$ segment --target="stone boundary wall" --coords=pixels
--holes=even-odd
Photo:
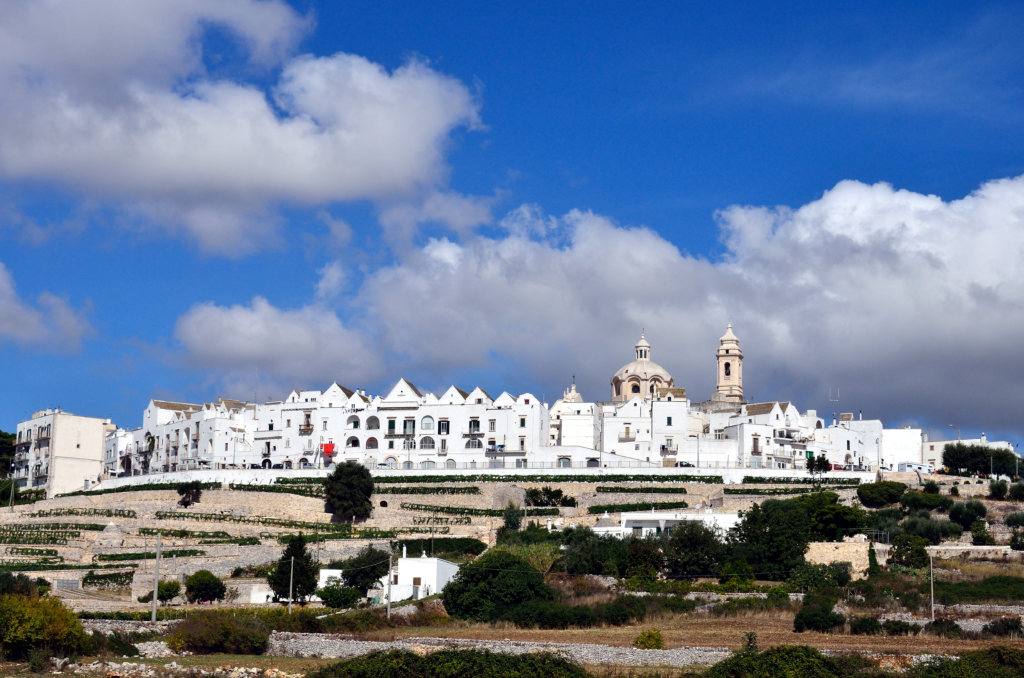
[[[869,542],[811,542],[804,558],[808,563],[827,565],[833,563],[850,562],[854,581],[866,577],[869,564]],[[875,543],[874,547],[877,561],[880,566],[887,565],[890,545]]]

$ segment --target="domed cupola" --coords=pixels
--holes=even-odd
[[[611,381],[613,402],[624,402],[636,397],[648,398],[660,388],[674,388],[674,381],[670,374],[659,365],[651,361],[651,346],[642,333],[640,340],[635,345],[635,360],[621,368],[613,377]]]

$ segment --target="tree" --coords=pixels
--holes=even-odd
[[[321,600],[325,606],[337,609],[343,609],[355,606],[361,596],[360,591],[356,588],[344,586],[338,583],[332,583],[335,581],[332,577],[331,582],[326,586],[317,590],[317,595]]]
[[[831,466],[824,454],[820,454],[817,458],[812,457],[808,458],[806,462],[807,472],[810,474],[816,485],[820,483],[824,474],[831,470]]]
[[[801,506],[792,501],[768,500],[760,504],[755,504],[749,511],[741,512],[741,519],[731,538],[735,558],[744,560],[753,567],[759,578],[783,581],[789,573],[804,563],[804,556],[810,540],[810,519]]]
[[[16,436],[14,433],[6,433],[0,429],[0,477],[8,477],[10,473],[12,461],[14,456],[14,451]],[[11,491],[8,486],[7,491]]]
[[[969,530],[974,522],[981,520],[987,515],[987,509],[979,500],[971,500],[966,502],[959,502],[953,505],[949,513],[950,520],[957,523],[965,530]]]
[[[664,565],[664,556],[661,549],[660,539],[656,538],[634,539],[629,543],[627,553],[627,565],[626,576],[630,578],[636,578],[644,580],[655,580]]]
[[[1005,499],[1008,491],[1008,483],[1004,480],[992,480],[989,484],[989,498],[997,500],[1001,500]]]
[[[328,565],[328,569],[338,569],[343,570],[341,576],[346,586],[357,589],[364,597],[368,589],[375,587],[380,579],[388,574],[389,559],[391,555],[389,551],[378,549],[371,544],[364,547],[357,555],[340,562],[332,562]]]
[[[267,578],[268,582],[278,599],[288,599],[290,590],[294,601],[304,602],[315,593],[318,584],[319,566],[308,552],[306,546],[306,540],[303,533],[290,538],[275,569]]]
[[[570,549],[564,568],[568,574],[579,575],[591,574],[595,575],[616,576],[624,575],[628,566],[628,546],[633,537],[621,539],[611,535],[598,535],[588,528],[577,528],[567,530],[563,533],[565,541]]]
[[[505,551],[492,551],[461,568],[454,579],[443,589],[442,598],[446,610],[454,618],[489,622],[498,620],[507,612],[518,605],[534,600],[553,601],[556,597],[554,590],[545,584],[541,573],[521,559]]]
[[[854,533],[865,525],[866,519],[865,513],[862,509],[838,504],[830,504],[817,509],[811,516],[811,529],[814,535],[823,541],[841,541],[844,536],[848,536]]]
[[[668,576],[676,578],[717,575],[728,554],[728,549],[715,530],[698,521],[685,521],[672,528],[671,534],[666,541],[665,552]]]
[[[907,484],[892,481],[884,481],[875,483],[862,484],[858,486],[857,491],[858,498],[863,505],[869,508],[880,508],[897,502],[907,489]]]
[[[186,595],[192,602],[211,602],[223,599],[226,595],[226,585],[209,570],[200,570],[186,579]]]
[[[928,554],[925,547],[931,544],[929,540],[915,535],[904,534],[896,537],[893,541],[890,556],[890,561],[907,567],[916,568],[926,567],[929,561]]]
[[[1016,471],[1016,456],[1009,450],[992,448],[981,445],[967,445],[960,442],[946,446],[943,453],[943,466],[952,473],[962,475],[995,473],[997,475],[1013,476]]]
[[[179,582],[175,581],[161,581],[158,586],[158,599],[160,603],[165,604],[172,600],[180,594],[181,586]],[[152,601],[152,590],[146,594],[139,597],[138,602],[145,603]]]
[[[203,483],[196,481],[177,483],[175,488],[180,497],[179,504],[184,507],[188,507],[192,504],[199,503],[202,495]]]
[[[324,480],[324,495],[336,517],[341,520],[369,518],[372,510],[371,496],[373,492],[373,480],[367,468],[352,461],[347,461],[342,464],[337,464],[333,472]]]
[[[510,501],[504,510],[502,515],[503,519],[503,527],[500,529],[507,531],[517,531],[521,528],[522,520],[522,510]]]

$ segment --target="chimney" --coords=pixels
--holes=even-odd
[[[405,558],[407,557],[407,552],[406,545],[403,545],[402,552],[402,557]]]
[[[862,420],[863,420],[863,413],[861,409],[859,412],[859,419]]]

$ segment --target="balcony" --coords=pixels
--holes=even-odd
[[[761,456],[762,452],[762,450],[758,448],[756,448],[751,450],[750,454],[753,456]]]
[[[308,435],[312,434],[314,428],[312,424],[302,424],[298,426],[298,430],[300,435]]]
[[[618,442],[634,442],[636,439],[636,434],[627,432],[625,433],[620,433],[618,436]]]
[[[480,437],[484,436],[484,432],[478,430],[474,431],[470,430],[472,431],[462,433],[462,438],[473,438]]]
[[[674,445],[661,445],[660,449],[662,453],[673,454],[677,453],[679,449],[678,445],[672,444]]]

